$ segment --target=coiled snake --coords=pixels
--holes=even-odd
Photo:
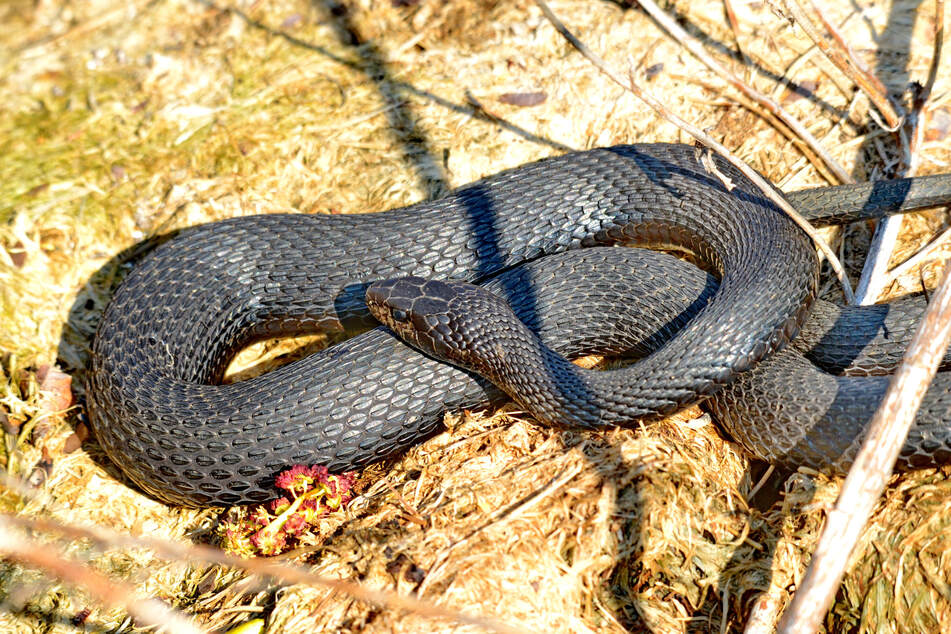
[[[730,192],[701,166],[694,147],[646,143],[580,152],[528,164],[465,186],[444,198],[378,214],[331,216],[281,214],[236,218],[185,230],[139,261],[120,286],[100,320],[87,379],[87,401],[96,435],[112,460],[142,489],[167,502],[186,505],[235,504],[269,499],[272,475],[291,463],[324,464],[334,470],[358,468],[406,448],[440,428],[443,411],[498,401],[503,395],[485,380],[415,352],[382,327],[248,381],[218,385],[233,353],[257,338],[322,331],[359,330],[373,325],[363,297],[371,281],[412,275],[445,280],[488,282],[558,353],[571,355],[612,349],[579,307],[589,297],[611,330],[627,332],[628,349],[649,354],[624,371],[625,382],[607,396],[618,415],[584,418],[586,425],[619,424],[668,413],[715,393],[714,412],[747,447],[768,460],[830,465],[855,439],[850,429],[822,433],[823,410],[799,419],[800,411],[775,405],[795,389],[799,375],[767,375],[765,395],[749,387],[746,372],[796,335],[814,300],[818,263],[807,237],[736,170],[718,159],[717,166],[736,186]],[[937,204],[951,197],[947,176],[800,192],[788,198],[809,217],[844,221]],[[637,257],[635,249],[588,250],[553,260],[541,257],[591,246],[621,243],[681,251],[719,280],[698,274],[699,291],[693,295],[675,258],[653,254],[645,271],[615,257]],[[944,433],[917,439],[909,454],[944,459],[948,445]],[[856,339],[880,337],[881,313],[854,318],[866,329]],[[635,291],[619,294],[599,271],[612,265]],[[818,353],[838,358],[857,355],[853,349],[831,346]],[[559,403],[560,413],[593,394],[580,393]],[[823,339],[832,325],[822,320],[813,330]],[[837,398],[806,394],[821,406]],[[679,289],[680,301],[666,298]]]

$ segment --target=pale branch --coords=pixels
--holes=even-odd
[[[534,0],[545,16],[560,34],[599,70],[620,86],[634,94],[667,120],[722,156],[738,169],[758,187],[798,225],[805,231],[828,259],[842,286],[844,295],[850,304],[853,300],[852,289],[837,256],[809,222],[804,219],[785,199],[776,189],[746,163],[737,158],[724,146],[697,127],[680,118],[651,94],[642,89],[630,76],[625,79],[617,72],[610,68],[602,58],[592,51],[571,32],[553,13],[544,0]]]
[[[875,228],[863,268],[856,289],[856,302],[860,305],[867,305],[874,304],[887,284],[888,265],[904,221],[904,215],[887,216],[879,220]]]
[[[137,626],[154,627],[176,634],[200,634],[204,631],[196,626],[184,615],[158,600],[141,598],[132,586],[109,578],[86,565],[72,561],[60,549],[26,539],[11,528],[6,516],[0,516],[0,557],[43,571],[72,585],[83,589],[107,606],[123,608],[136,622]]]
[[[937,76],[943,47],[944,25],[944,0],[936,0],[935,12],[934,39],[933,51],[926,80],[919,93],[914,100],[909,114],[910,124],[912,131],[910,142],[910,171],[915,172],[918,165],[917,152],[922,140],[925,126],[921,124],[921,116],[925,105],[930,98]]]
[[[944,26],[944,0],[936,0],[935,15],[934,36],[934,47],[928,75],[922,94],[922,101],[925,102],[929,98],[936,80],[943,46]]]
[[[740,31],[739,22],[734,9],[732,0],[723,0],[725,12],[733,33],[738,51],[747,67],[752,68],[752,61],[745,51],[740,38]]]
[[[47,519],[0,514],[0,519],[8,525],[15,525],[35,531],[58,533],[76,539],[87,539],[111,547],[144,548],[154,551],[158,556],[173,560],[187,562],[201,561],[243,570],[252,574],[271,577],[283,583],[313,585],[325,587],[377,606],[397,610],[405,610],[425,617],[449,620],[482,628],[486,630],[506,634],[526,634],[526,630],[505,624],[490,618],[472,616],[424,600],[390,591],[372,589],[357,583],[327,577],[311,572],[304,567],[258,559],[246,559],[230,555],[219,549],[202,545],[187,545],[161,539],[128,536],[99,526],[67,525]],[[9,475],[6,484],[10,484]]]
[[[800,158],[803,162],[807,162],[825,179],[829,182],[838,182],[838,177],[829,171],[825,163],[816,155],[812,151],[809,145],[770,111],[761,107],[741,93],[722,94],[723,97],[746,108],[751,112],[764,119],[798,148],[802,154]],[[723,87],[702,79],[694,78],[689,80],[713,92],[723,93]],[[839,124],[832,127],[834,131]]]
[[[778,634],[812,634],[817,631],[836,594],[851,554],[886,484],[925,394],[951,339],[951,266],[946,266],[942,278],[897,371],[892,378],[882,402],[869,424],[867,435],[844,482],[834,509],[830,512],[806,574],[779,625]]]
[[[640,6],[674,38],[692,54],[731,86],[773,114],[806,143],[841,183],[853,183],[851,176],[831,155],[805,126],[774,99],[758,91],[719,63],[707,52],[698,40],[689,34],[672,18],[657,6],[654,0],[638,0]]]

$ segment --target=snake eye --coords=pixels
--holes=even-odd
[[[404,311],[400,309],[394,309],[391,311],[391,315],[394,320],[398,322],[405,322],[409,320],[409,315]]]

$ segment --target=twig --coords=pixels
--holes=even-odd
[[[152,0],[138,0],[134,2],[122,3],[116,8],[108,10],[81,23],[71,26],[61,33],[31,40],[20,46],[18,52],[22,52],[41,45],[48,45],[83,34],[101,27],[117,16],[126,15],[126,19],[142,11]]]
[[[838,176],[830,172],[822,159],[813,153],[809,145],[770,111],[761,107],[741,93],[724,94],[725,98],[746,108],[751,112],[764,119],[797,147],[802,154],[801,160],[809,162],[820,175],[830,183],[839,182]],[[694,77],[682,77],[688,81],[691,81],[713,92],[722,92],[722,86],[718,86],[710,82]],[[839,124],[838,122],[829,132],[836,130]],[[671,73],[670,77],[678,77]]]
[[[870,423],[867,435],[844,484],[834,509],[830,512],[808,570],[778,628],[778,634],[813,633],[817,631],[834,597],[845,571],[848,560],[887,481],[923,398],[951,339],[951,266],[946,266],[942,279],[898,369],[892,379],[880,406]]]
[[[783,589],[771,584],[768,590],[760,594],[753,604],[743,634],[774,634],[776,621],[781,612],[781,608],[784,601],[785,593]]]
[[[870,70],[861,59],[857,56],[852,48],[846,41],[839,30],[827,17],[821,6],[812,0],[810,0],[810,4],[828,33],[835,41],[838,45],[840,50],[846,55],[850,64],[855,68],[856,72],[861,74],[876,93],[882,95],[887,95],[887,89],[878,78]]]
[[[922,141],[924,133],[924,127],[921,123],[921,115],[925,105],[930,98],[937,76],[943,46],[944,26],[944,0],[936,0],[935,15],[934,46],[928,74],[926,81],[920,92],[914,100],[912,109],[909,115],[910,127],[912,131],[910,146],[911,157],[910,166],[910,172],[916,171],[918,165],[917,156],[917,150]]]
[[[619,85],[634,94],[666,119],[721,155],[738,169],[758,187],[798,225],[806,232],[828,259],[841,284],[847,302],[853,302],[853,292],[844,271],[836,255],[815,230],[766,180],[744,162],[732,155],[728,149],[698,128],[677,116],[652,95],[639,87],[632,77],[628,77],[626,81],[601,58],[577,38],[552,12],[544,0],[534,0],[545,16],[562,36],[566,39],[599,70]]]
[[[253,574],[272,577],[284,583],[324,586],[377,606],[400,610],[406,610],[426,617],[444,619],[475,626],[491,631],[507,634],[526,634],[525,630],[487,618],[473,616],[409,596],[387,591],[371,589],[356,583],[330,578],[313,573],[302,567],[256,559],[245,559],[227,554],[221,550],[207,546],[182,544],[155,538],[138,538],[121,534],[99,526],[89,527],[63,524],[47,519],[0,514],[0,522],[38,531],[59,533],[77,539],[88,539],[113,547],[146,548],[165,558],[187,562],[202,561],[244,570]]]
[[[178,634],[200,634],[204,631],[191,623],[187,617],[158,600],[140,598],[132,586],[113,580],[89,567],[69,560],[61,550],[29,541],[12,530],[4,518],[0,516],[0,553],[5,559],[43,570],[71,584],[82,588],[106,605],[122,607],[134,618],[139,626],[156,627]]]
[[[826,57],[832,63],[844,74],[850,78],[868,97],[885,119],[887,126],[896,131],[902,122],[902,118],[896,111],[893,105],[889,100],[884,88],[877,79],[871,80],[858,69],[851,61],[846,53],[832,46],[828,42],[796,0],[787,0],[784,4],[789,14],[793,19]]]
[[[709,55],[697,39],[690,35],[666,13],[658,7],[653,0],[638,0],[641,7],[646,11],[683,46],[730,85],[776,116],[808,145],[840,182],[849,183],[854,182],[849,174],[828,152],[807,128],[775,100],[755,89],[720,64]]]
[[[887,127],[892,131],[898,132],[904,120],[889,99],[884,85],[859,62],[837,30],[832,26],[814,3],[810,2],[825,24],[831,41],[838,46],[832,46],[824,34],[819,31],[798,0],[786,0],[784,5],[788,13],[831,63],[856,84],[884,117]],[[888,263],[903,222],[903,217],[884,218],[878,223],[856,291],[856,301],[860,304],[874,303],[881,291]]]

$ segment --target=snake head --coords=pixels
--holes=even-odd
[[[411,345],[425,353],[445,361],[478,371],[483,370],[477,361],[485,358],[485,351],[478,350],[488,338],[484,335],[488,324],[494,322],[493,317],[500,317],[504,320],[517,320],[506,303],[490,292],[465,282],[448,282],[411,277],[375,282],[366,291],[366,303],[374,317]]]

